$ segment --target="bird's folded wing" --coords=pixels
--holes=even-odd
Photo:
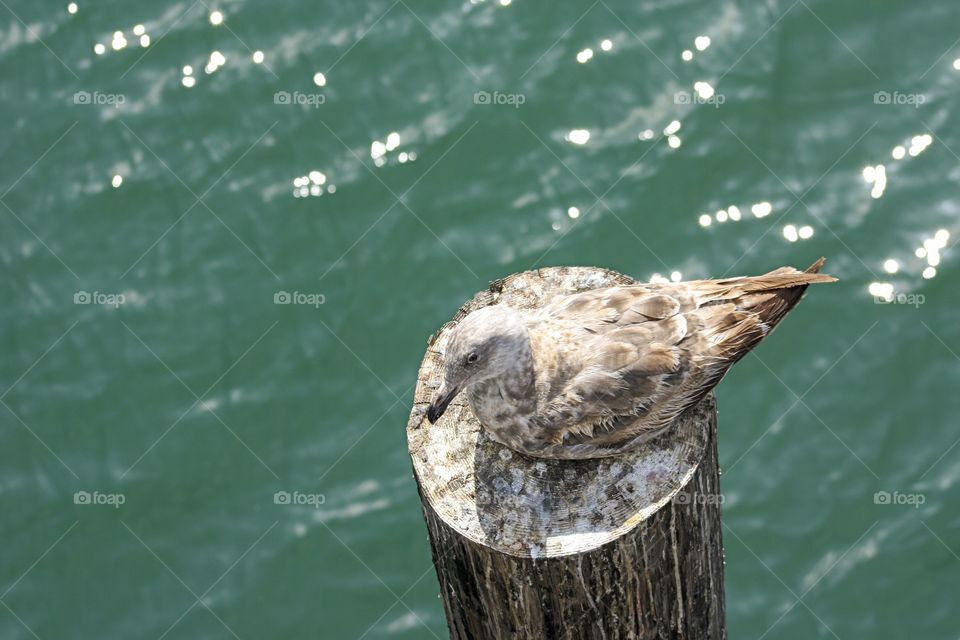
[[[563,437],[565,428],[575,427],[591,432],[594,426],[613,427],[620,416],[634,416],[660,398],[665,390],[664,379],[679,373],[683,363],[683,353],[678,344],[687,336],[687,320],[680,312],[682,305],[676,297],[660,293],[651,293],[635,287],[581,294],[560,304],[556,318],[580,321],[586,337],[580,350],[579,371],[572,376],[539,416],[545,437],[554,440]]]
[[[663,284],[641,284],[595,290],[560,298],[543,309],[545,319],[578,325],[589,338],[582,342],[579,372],[570,377],[539,417],[547,440],[555,442],[567,435],[596,444],[607,444],[663,428],[717,384],[731,365],[755,347],[797,302],[808,284],[835,280],[818,273],[822,259],[805,272],[785,267],[760,276]]]

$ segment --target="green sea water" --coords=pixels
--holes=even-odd
[[[417,370],[429,335],[490,280],[540,265],[598,265],[646,279],[756,274],[787,264],[804,267],[823,254],[839,284],[816,287],[770,340],[736,366],[718,389],[728,621],[730,638],[957,638],[960,541],[958,238],[960,7],[956,2],[743,1],[427,2],[423,1],[81,0],[3,0],[0,5],[0,603],[1,638],[445,638],[446,629],[403,432]]]

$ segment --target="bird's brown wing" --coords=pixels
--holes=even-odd
[[[816,273],[823,264],[822,259],[804,273],[787,266],[761,276],[664,284],[639,284],[590,291],[558,299],[542,310],[547,324],[580,326],[582,337],[576,371],[538,416],[545,440],[556,443],[612,445],[643,433],[658,434],[714,387],[732,365],[756,346],[799,300],[808,283],[834,281],[832,277]]]

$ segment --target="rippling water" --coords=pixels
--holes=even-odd
[[[952,638],[957,628],[954,588],[960,575],[958,521],[960,329],[956,321],[959,137],[955,112],[960,74],[957,3],[705,2],[428,2],[77,1],[7,0],[0,9],[1,208],[2,332],[0,634],[3,638],[444,637],[446,631],[402,431],[425,339],[472,293],[499,276],[541,265],[600,264],[647,280],[748,274],[825,257],[840,284],[816,288],[770,342],[736,367],[719,390],[730,638]]]

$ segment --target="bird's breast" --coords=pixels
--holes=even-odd
[[[522,386],[501,378],[495,378],[472,385],[467,391],[467,397],[471,408],[480,423],[493,439],[512,448],[521,448],[531,437],[528,427],[530,420],[536,413],[537,402],[535,393],[529,384]]]

